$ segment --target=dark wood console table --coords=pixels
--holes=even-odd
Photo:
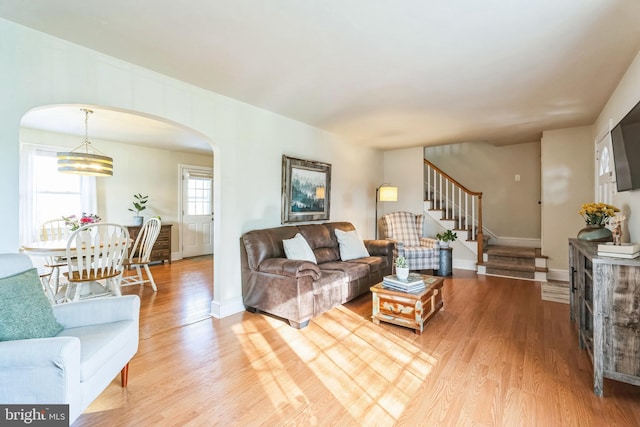
[[[150,259],[151,262],[163,262],[167,261],[171,264],[171,230],[172,224],[162,224],[160,233],[153,247]],[[139,232],[140,232],[141,226],[127,226],[131,238],[134,242]]]

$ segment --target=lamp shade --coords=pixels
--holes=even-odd
[[[379,189],[379,200],[384,202],[393,201],[397,201],[398,192],[398,188],[397,187],[389,186],[381,186]]]
[[[85,114],[85,137],[83,143],[69,152],[57,152],[57,167],[59,172],[84,175],[99,176],[113,176],[113,158],[104,155],[93,147],[88,139],[88,116],[94,111],[87,109],[81,109]]]
[[[113,160],[111,157],[77,151],[72,151],[68,152],[57,152],[57,166],[59,172],[96,176],[113,176]]]

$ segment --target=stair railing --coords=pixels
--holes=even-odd
[[[469,231],[470,226],[471,240],[476,239],[478,250],[477,254],[479,263],[483,263],[483,242],[482,207],[482,192],[475,192],[468,189],[426,159],[424,159],[425,169],[425,181],[427,198],[432,201],[432,207],[436,209],[442,209],[446,219],[457,219],[456,229]],[[437,200],[438,206],[435,205]]]

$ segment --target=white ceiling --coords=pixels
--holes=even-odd
[[[270,110],[374,147],[389,148],[479,141],[502,144],[538,141],[543,130],[592,124],[640,47],[640,0],[322,0],[261,0],[133,0],[50,0],[44,1],[0,0],[1,17],[236,99]]]

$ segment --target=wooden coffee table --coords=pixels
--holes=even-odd
[[[442,288],[445,278],[423,275],[427,288],[419,293],[408,293],[383,287],[383,282],[379,283],[370,288],[373,297],[372,314],[372,321],[378,325],[381,321],[414,329],[416,334],[421,334],[424,328],[424,324],[443,307]]]

